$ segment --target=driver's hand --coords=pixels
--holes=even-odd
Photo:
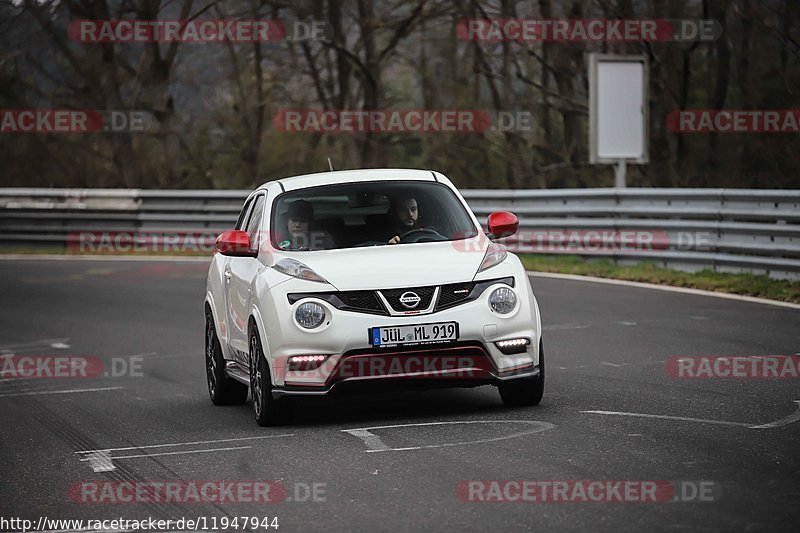
[[[396,244],[400,243],[400,237],[401,236],[397,235],[393,237],[387,242],[390,244]]]

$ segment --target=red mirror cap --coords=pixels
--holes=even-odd
[[[233,230],[222,233],[218,236],[215,243],[215,247],[217,252],[223,255],[230,256],[255,256],[256,254],[251,249],[251,244],[249,236],[245,231],[239,230]]]
[[[493,238],[497,239],[513,235],[518,231],[519,221],[517,216],[509,212],[494,212],[489,215],[488,220],[488,224],[489,232]]]

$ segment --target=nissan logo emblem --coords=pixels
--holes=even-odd
[[[417,307],[420,303],[421,299],[419,295],[411,291],[407,291],[400,296],[399,300],[401,304],[405,307],[409,309],[413,309]]]

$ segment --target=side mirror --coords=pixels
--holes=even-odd
[[[242,257],[255,257],[258,253],[251,249],[251,244],[249,236],[245,231],[239,230],[235,230],[222,233],[217,238],[215,244],[215,248],[217,252],[225,256]]]
[[[519,224],[518,217],[512,213],[508,212],[494,212],[489,215],[488,222],[489,236],[493,239],[499,239],[513,235],[517,232]]]

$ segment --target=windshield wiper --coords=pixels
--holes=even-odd
[[[354,245],[352,246],[355,247],[362,247],[377,246],[381,246],[389,244],[388,242],[374,241],[365,241],[365,242]]]

